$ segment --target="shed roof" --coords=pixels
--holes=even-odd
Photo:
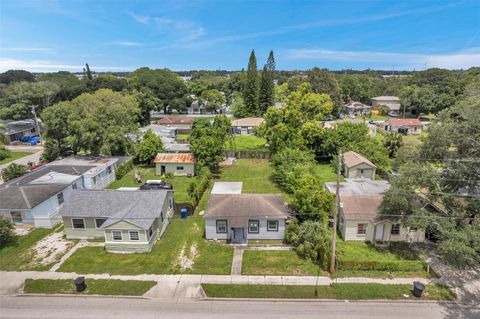
[[[419,119],[403,119],[393,118],[389,118],[388,122],[390,126],[421,126],[423,125]]]
[[[156,157],[155,158],[154,163],[194,163],[194,158],[192,153],[158,153]]]
[[[202,216],[205,218],[220,218],[227,219],[228,227],[247,227],[248,220],[254,218],[264,218],[287,219],[289,214],[289,209],[285,204],[281,195],[271,194],[211,194],[205,214]]]
[[[343,164],[348,167],[353,167],[363,163],[371,166],[376,167],[374,164],[367,159],[361,155],[353,151],[349,151],[343,154]]]
[[[253,127],[260,126],[264,121],[264,119],[260,117],[248,117],[250,118],[245,118],[234,120],[231,122],[231,126]]]
[[[151,226],[155,219],[160,217],[162,209],[168,190],[102,190],[84,189],[73,191],[68,201],[66,201],[60,212],[61,216],[76,217],[100,217],[107,218],[101,228],[105,228],[121,220],[131,223],[143,229],[147,229]]]
[[[383,196],[341,196],[341,201],[345,220],[350,220],[363,219],[374,220],[377,215],[378,209],[383,199]]]

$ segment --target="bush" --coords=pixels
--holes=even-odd
[[[12,163],[6,168],[2,171],[2,178],[5,182],[14,179],[23,175],[27,173],[29,170],[28,166],[14,163]]]
[[[134,168],[133,161],[133,159],[131,159],[126,162],[120,165],[116,168],[116,173],[115,171],[116,179],[118,180],[122,178],[129,172]]]
[[[7,244],[15,241],[16,237],[14,230],[14,226],[10,219],[8,219],[4,217],[0,217],[0,248],[5,246]]]
[[[292,245],[299,256],[310,259],[324,269],[328,267],[331,255],[332,239],[332,234],[325,223],[316,221],[307,221],[299,224],[297,220],[291,220],[286,229],[286,241]]]
[[[208,187],[212,176],[208,168],[202,166],[198,171],[198,173],[189,186],[188,191],[191,201],[192,207],[195,208],[202,197],[204,192]]]
[[[0,160],[2,160],[8,157],[9,157],[10,153],[10,151],[4,146],[0,145]]]
[[[421,272],[427,269],[425,265],[422,261],[383,261],[361,260],[346,260],[340,257],[338,260],[339,265],[339,269],[344,270],[362,270],[371,271],[410,272]]]

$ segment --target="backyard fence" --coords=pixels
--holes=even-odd
[[[224,152],[224,156],[228,158],[229,157],[234,157],[240,159],[269,159],[271,155],[270,152],[266,151],[234,151],[228,150]]]

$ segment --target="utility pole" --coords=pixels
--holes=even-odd
[[[32,112],[34,116],[36,127],[38,134],[40,138],[40,143],[41,141],[40,127],[38,122],[38,118],[36,114],[36,105],[31,105],[29,106],[32,110]]]
[[[335,207],[334,212],[333,235],[332,246],[332,250],[330,266],[330,274],[333,275],[335,271],[336,251],[336,245],[337,229],[338,217],[340,205],[340,199],[339,195],[340,185],[340,178],[342,158],[342,154],[343,153],[339,152],[338,157],[337,169],[336,184]]]

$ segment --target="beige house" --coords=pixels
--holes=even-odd
[[[374,179],[375,177],[376,166],[366,158],[357,153],[352,151],[347,151],[349,152],[344,153],[342,159],[342,165],[343,175],[347,178],[365,178]]]
[[[105,239],[105,247],[108,252],[133,253],[150,252],[154,244],[163,234],[173,214],[174,200],[172,191],[162,190],[123,191],[119,190],[76,190],[62,208],[60,214],[63,220],[65,232],[68,239]]]
[[[385,131],[398,133],[405,135],[417,135],[421,134],[423,129],[423,125],[419,119],[407,119],[389,118],[385,125]]]
[[[167,115],[158,120],[151,123],[157,125],[167,128],[175,128],[177,131],[177,133],[190,133],[192,129],[194,118],[193,116],[179,115]]]
[[[163,175],[167,173],[170,173],[176,176],[195,176],[195,163],[194,159],[193,154],[189,153],[158,153],[155,158],[154,162],[156,166],[156,175]]]
[[[341,205],[340,210],[338,227],[344,240],[349,241],[366,241],[380,243],[394,241],[421,242],[425,241],[425,230],[413,230],[403,226],[401,222],[396,219],[386,217],[382,218],[377,213],[380,205],[383,199],[383,195],[362,195],[344,196],[340,195],[340,201]]]
[[[401,103],[399,98],[395,96],[378,96],[380,97],[375,97],[371,99],[372,103],[372,108],[375,110],[379,110],[383,107],[381,106],[386,106],[390,112],[397,114],[399,113],[401,107]]]
[[[255,131],[255,129],[259,127],[264,121],[264,119],[260,117],[252,117],[248,118],[245,118],[234,120],[231,123],[232,130],[232,134],[237,135],[253,135]]]

